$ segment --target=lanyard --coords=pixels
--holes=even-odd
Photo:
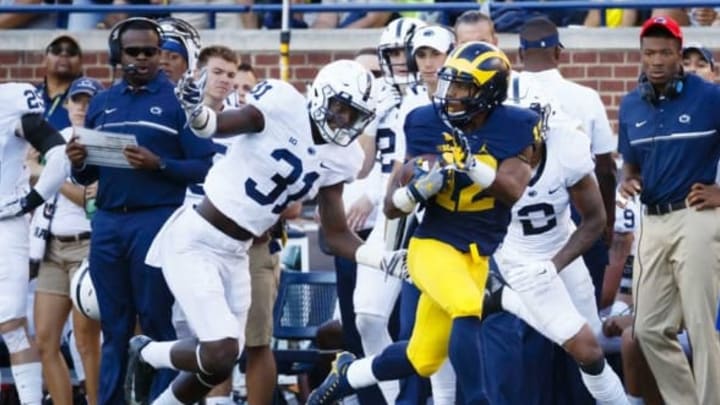
[[[51,108],[45,112],[45,117],[46,119],[50,117],[54,112],[58,106],[60,104],[61,104],[64,98],[64,94],[62,95],[55,96],[52,102]]]

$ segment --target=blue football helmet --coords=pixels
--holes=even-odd
[[[481,42],[470,42],[454,50],[448,57],[439,73],[438,88],[433,98],[433,102],[442,119],[452,126],[462,127],[469,123],[473,117],[480,113],[489,111],[504,101],[507,97],[511,69],[511,65],[506,55],[499,49],[489,43]]]

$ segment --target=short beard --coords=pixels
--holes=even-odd
[[[82,74],[69,71],[67,72],[62,72],[54,73],[54,76],[59,80],[65,82],[71,82],[78,78]]]

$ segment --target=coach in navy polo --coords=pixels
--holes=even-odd
[[[99,180],[96,202],[98,210],[93,219],[90,253],[90,273],[97,292],[104,338],[101,362],[99,404],[115,405],[124,403],[123,383],[127,360],[127,343],[134,332],[137,315],[143,332],[160,341],[175,340],[175,335],[171,320],[172,298],[160,270],[145,265],[145,256],[153,238],[175,209],[183,203],[187,186],[203,181],[210,167],[214,149],[211,141],[198,138],[185,126],[185,115],[174,94],[174,86],[159,69],[159,27],[149,19],[133,18],[123,22],[116,28],[117,40],[114,47],[111,33],[111,46],[119,55],[114,55],[123,72],[122,80],[94,98],[89,106],[85,123],[87,128],[135,135],[139,146],[127,147],[124,154],[132,169],[85,165],[86,149],[75,140],[68,145],[67,154],[73,164],[73,177],[84,185]],[[156,396],[166,388],[174,376],[172,372],[160,371],[153,382],[152,395]]]
[[[620,189],[624,198],[639,196],[644,206],[634,271],[635,331],[665,402],[671,404],[720,404],[720,341],[714,327],[720,288],[720,215],[716,208],[700,210],[696,200],[690,205],[687,198],[692,188],[714,184],[720,156],[720,88],[692,74],[684,74],[682,70],[682,33],[676,22],[666,17],[654,17],[642,26],[640,38],[642,73],[638,87],[623,99],[619,112],[619,149],[623,156],[625,179]],[[687,328],[693,348],[693,372],[676,338],[682,323]]]

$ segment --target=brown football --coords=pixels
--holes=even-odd
[[[398,181],[400,185],[405,186],[412,180],[418,166],[419,166],[425,171],[429,171],[433,166],[438,157],[438,154],[422,154],[424,155],[417,156],[407,161],[402,167],[398,177]]]

